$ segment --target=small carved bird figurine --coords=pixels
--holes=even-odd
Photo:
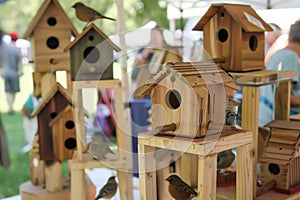
[[[182,180],[179,176],[175,175],[171,175],[166,179],[165,180],[169,182],[168,190],[171,196],[176,200],[189,200],[197,196],[197,192],[190,186]]]
[[[102,141],[100,137],[94,136],[93,135],[91,143],[89,143],[88,147],[88,151],[94,159],[105,159],[107,154],[110,154],[108,153],[114,154],[114,152],[110,149],[108,145]]]
[[[106,184],[103,186],[99,192],[98,196],[95,199],[95,200],[103,198],[104,199],[109,199],[111,198],[116,194],[118,185],[115,179],[115,176],[111,176],[108,180]]]
[[[72,7],[73,8],[75,8],[75,13],[77,18],[82,21],[87,22],[86,26],[85,27],[89,24],[88,23],[97,19],[107,19],[115,21],[115,19],[108,17],[105,16],[101,14],[95,10],[87,6],[80,2],[76,2]]]

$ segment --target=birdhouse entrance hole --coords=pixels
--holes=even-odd
[[[57,116],[57,113],[56,112],[52,112],[51,114],[50,112],[50,118],[53,119]]]
[[[271,163],[270,163],[268,167],[269,172],[274,175],[278,175],[280,172],[280,168],[277,164]]]
[[[253,35],[253,36],[250,37],[249,42],[249,46],[252,51],[255,51],[257,48],[258,44],[257,37]]]
[[[70,150],[75,148],[76,146],[76,139],[74,138],[69,138],[65,140],[64,146],[68,149],[70,149]]]
[[[72,121],[68,121],[65,123],[65,127],[68,129],[73,129],[74,127],[74,122]]]
[[[228,33],[226,29],[220,29],[218,33],[218,38],[220,42],[226,42],[228,38]]]
[[[167,92],[165,101],[166,101],[167,106],[172,109],[176,109],[180,106],[181,102],[181,97],[180,93],[176,90],[171,90]]]
[[[56,37],[52,36],[53,37],[49,37],[47,40],[47,47],[49,47],[51,49],[56,49],[59,45],[59,41]]]
[[[57,22],[56,18],[52,17],[49,17],[47,21],[48,25],[53,26],[55,26]]]
[[[95,63],[99,60],[100,56],[100,51],[96,48],[94,46],[90,46],[88,47],[84,50],[83,55],[84,59],[89,63]]]

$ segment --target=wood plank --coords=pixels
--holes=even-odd
[[[71,182],[71,200],[81,200],[85,199],[86,194],[85,179],[85,173],[83,169],[74,169],[73,167],[71,174],[72,175]]]
[[[291,82],[289,81],[287,82],[280,82],[275,91],[275,97],[274,101],[275,105],[275,119],[280,120],[289,120],[290,114],[290,94],[289,94],[291,90]]]
[[[147,146],[140,144],[138,144],[138,149],[139,155],[138,159],[139,165],[139,183],[140,189],[139,187],[140,195],[140,200],[144,200],[157,199],[157,195],[156,174],[156,161],[154,153],[155,149],[154,147]]]
[[[246,144],[248,145],[244,145],[237,148],[236,167],[237,178],[236,182],[236,186],[237,188],[236,193],[237,199],[250,200],[252,200],[254,195],[253,188],[253,182],[255,179],[253,176],[253,169],[254,171],[253,164],[253,158],[254,160],[253,152],[253,148],[251,144]]]
[[[209,154],[211,155],[203,156],[198,156],[198,194],[197,199],[200,200],[216,199],[216,185],[217,179],[216,181],[217,173],[217,154]]]

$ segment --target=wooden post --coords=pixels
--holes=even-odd
[[[216,181],[217,173],[217,154],[209,154],[211,155],[203,156],[198,156],[198,200],[216,199],[216,187],[217,179]]]
[[[254,192],[252,191],[253,187],[251,187],[252,181],[256,179],[254,178],[253,177],[253,169],[256,170],[256,167],[255,169],[251,166],[253,166],[253,159],[252,155],[253,151],[251,143],[248,144],[243,146],[237,147],[236,166],[236,174],[237,172],[236,181],[236,199],[251,200],[253,199]],[[246,184],[248,185],[243,185]]]
[[[154,156],[155,147],[154,149],[154,147],[138,144],[139,160],[139,175],[140,189],[139,187],[140,193],[140,200],[144,200],[157,199],[157,195],[156,174],[156,160]]]
[[[291,82],[289,81],[285,81],[287,82],[280,82],[278,87],[276,88],[275,97],[275,119],[282,120],[289,120],[290,112],[290,96],[289,94],[291,90]]]
[[[242,113],[242,126],[244,129],[251,130],[253,135],[253,147],[254,151],[253,164],[253,182],[252,180],[253,188],[253,193],[256,193],[257,175],[257,169],[258,147],[258,124],[259,108],[259,104],[260,88],[258,87],[248,86],[244,86],[242,92],[243,96],[242,105],[243,110]],[[256,196],[256,194],[253,195]]]

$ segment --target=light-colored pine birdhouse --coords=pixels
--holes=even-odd
[[[55,160],[56,158],[54,154],[53,143],[52,132],[53,134],[52,127],[48,125],[52,120],[58,116],[58,114],[62,112],[67,106],[72,105],[72,96],[68,92],[68,91],[61,86],[60,83],[56,83],[56,84],[42,100],[33,112],[32,115],[33,117],[37,116],[38,122],[39,145],[40,159],[43,160]]]
[[[64,48],[70,43],[72,37],[78,36],[78,34],[75,28],[57,0],[45,0],[38,11],[36,15],[33,19],[30,25],[26,31],[23,37],[31,39],[33,54],[33,60],[35,67],[35,72],[47,72],[60,70],[69,71],[69,53],[64,52]]]
[[[136,89],[135,94],[136,99],[150,94],[152,102],[152,128],[154,132],[163,134],[178,135],[192,138],[222,131],[225,124],[226,100],[226,87],[230,88],[234,90],[238,90],[237,86],[233,83],[230,76],[214,64],[201,62],[196,63],[180,62],[170,62],[165,64],[162,70],[156,75],[142,86]]]
[[[75,125],[73,117],[73,109],[69,104],[65,109],[58,114],[49,124],[52,128],[52,135],[53,147],[55,159],[60,161],[73,159],[72,158],[75,150],[77,146],[76,141],[76,132]]]
[[[263,184],[266,184],[273,180],[277,181],[276,182],[276,190],[280,192],[287,193],[294,193],[300,189],[300,172],[299,168],[300,164],[300,154],[299,150],[300,134],[300,122],[294,121],[274,120],[269,123],[265,126],[270,127],[271,131],[271,135],[269,140],[260,160],[261,166],[262,180]]]
[[[98,80],[113,79],[113,73],[114,51],[120,52],[118,51],[122,50],[116,45],[98,28],[92,23],[65,48],[65,51],[70,51],[71,81],[80,80]]]
[[[243,71],[260,70],[265,68],[264,64],[265,38],[264,31],[272,31],[272,29],[249,5],[235,4],[212,4],[208,10],[192,30],[203,31],[204,44],[204,48],[213,59],[219,59],[220,61],[219,65],[226,71]]]

